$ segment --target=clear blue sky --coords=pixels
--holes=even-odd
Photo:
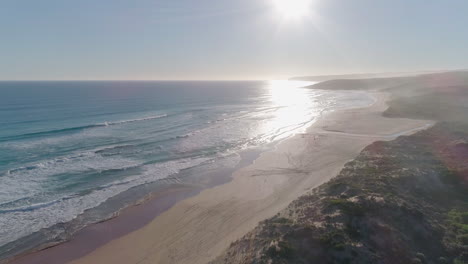
[[[313,0],[312,9],[306,17],[284,20],[269,0],[0,0],[0,79],[9,80],[68,79],[276,79],[299,75],[339,74],[345,73],[431,70],[468,68],[468,0]]]

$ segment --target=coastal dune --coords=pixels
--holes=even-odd
[[[388,94],[379,92],[370,92],[376,101],[373,105],[363,108],[341,110],[325,114],[304,133],[296,135],[278,144],[274,150],[263,153],[252,164],[233,173],[231,182],[204,191],[195,196],[179,202],[142,228],[111,241],[87,255],[71,262],[75,264],[110,263],[206,263],[214,259],[234,241],[240,238],[256,226],[258,222],[273,216],[295,199],[337,175],[347,161],[353,158],[366,146],[377,140],[390,140],[401,135],[413,133],[432,125],[432,121],[400,118],[384,118],[381,113],[387,109]]]

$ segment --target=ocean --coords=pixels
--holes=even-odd
[[[304,130],[325,112],[341,108],[367,106],[374,100],[363,92],[327,91],[302,88],[313,83],[297,81],[106,81],[45,82],[0,82],[0,258],[5,258],[45,243],[63,240],[84,226],[110,217],[122,208],[162,186],[197,181],[206,170],[237,167],[241,159],[240,153],[250,149],[265,150],[269,146]]]

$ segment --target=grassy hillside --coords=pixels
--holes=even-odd
[[[451,87],[446,87],[437,91],[435,91],[416,96],[406,96],[396,97],[388,103],[390,108],[384,112],[384,116],[391,117],[403,117],[438,120],[442,120],[450,122],[463,123],[468,122],[468,86],[453,86]]]
[[[427,74],[413,76],[393,77],[377,78],[355,79],[349,79],[343,78],[324,81],[311,86],[309,87],[314,89],[337,90],[378,90],[389,91],[399,96],[418,95],[430,92],[440,91],[448,87],[468,85],[468,71],[459,71],[457,72],[451,72]]]

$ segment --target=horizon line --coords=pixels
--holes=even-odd
[[[165,81],[172,82],[179,81],[185,81],[189,82],[198,81],[202,81],[206,82],[213,81],[259,81],[282,80],[290,80],[295,78],[322,77],[343,76],[350,75],[348,76],[357,75],[369,75],[392,74],[425,74],[438,73],[451,72],[468,71],[468,68],[459,68],[457,69],[448,69],[428,70],[406,71],[371,72],[346,73],[326,74],[297,75],[287,77],[279,78],[270,78],[260,79],[262,78],[255,79],[251,78],[241,79],[32,79],[28,80],[24,79],[0,79],[0,82],[92,82],[129,81],[142,82]]]

